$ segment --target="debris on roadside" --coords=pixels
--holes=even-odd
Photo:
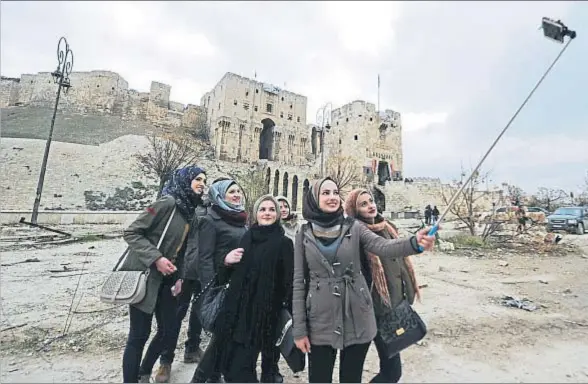
[[[439,239],[439,247],[438,247],[440,251],[445,252],[451,251],[455,251],[455,247],[453,243]]]
[[[503,296],[501,300],[501,305],[508,307],[512,307],[532,312],[538,309],[537,305],[536,305],[531,301],[525,298],[518,298],[510,296]]]

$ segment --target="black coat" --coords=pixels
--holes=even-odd
[[[199,218],[198,223],[198,246],[195,269],[203,287],[213,278],[215,273],[219,273],[220,283],[227,282],[226,269],[222,268],[225,256],[232,250],[238,248],[241,238],[247,229],[245,226],[239,226],[233,225],[222,219],[214,210],[209,208],[206,215]]]

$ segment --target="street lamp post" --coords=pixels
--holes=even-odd
[[[46,143],[42,164],[37,187],[33,210],[31,219],[31,223],[37,224],[37,220],[46,169],[50,147],[52,139],[57,109],[62,89],[65,88],[64,92],[67,94],[68,91],[71,86],[69,76],[71,73],[74,61],[73,54],[65,37],[61,37],[58,43],[57,52],[58,63],[57,68],[51,75],[58,86],[54,109],[48,137]]]
[[[322,107],[318,109],[316,117],[317,124],[321,125],[320,126],[320,136],[321,158],[321,178],[324,177],[324,136],[325,130],[330,130],[330,125],[329,123],[331,118],[332,104],[333,103],[329,102]]]

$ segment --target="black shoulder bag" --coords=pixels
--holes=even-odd
[[[217,319],[223,307],[229,284],[219,285],[217,272],[209,283],[196,295],[192,301],[192,305],[197,305],[199,317],[203,329],[209,332],[214,332]]]

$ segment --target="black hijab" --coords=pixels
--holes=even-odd
[[[309,222],[324,228],[330,228],[339,225],[343,222],[344,218],[342,204],[340,206],[338,210],[332,213],[325,213],[319,206],[320,189],[323,183],[327,181],[334,181],[329,177],[326,178],[320,179],[312,183],[308,192],[304,195],[303,202],[303,207],[302,214],[304,219]]]

